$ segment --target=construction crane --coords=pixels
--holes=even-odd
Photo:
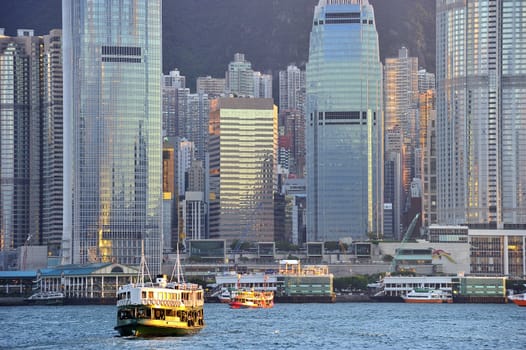
[[[397,270],[397,266],[398,256],[399,256],[402,249],[405,244],[409,239],[415,227],[419,217],[420,213],[417,213],[413,219],[405,233],[403,238],[399,247],[396,251],[395,256],[394,256],[390,267],[390,271],[391,273],[396,271]]]

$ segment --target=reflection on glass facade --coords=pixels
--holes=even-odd
[[[366,0],[321,0],[315,10],[310,40],[309,61],[306,68],[307,90],[306,122],[307,174],[307,241],[337,240],[345,237],[362,238],[371,232],[381,232],[382,202],[382,134],[383,126],[382,103],[382,68],[379,57],[378,41],[373,8]]]
[[[226,239],[228,244],[239,239],[253,242],[274,240],[274,203],[273,196],[276,189],[277,169],[277,108],[271,99],[249,98],[222,98],[211,101],[210,132],[210,238]]]
[[[502,227],[526,224],[526,78],[526,39],[524,32],[526,21],[526,2],[514,0],[484,0],[464,1],[438,0],[437,5],[437,140],[438,221],[444,224],[484,224],[490,227]]]
[[[98,261],[114,261],[125,264],[139,265],[142,241],[151,274],[160,271],[162,244],[162,186],[161,91],[160,87],[161,67],[161,1],[133,0],[110,1],[98,0],[63,1],[64,77],[64,137],[65,151],[63,261],[67,263],[86,263]]]
[[[43,56],[45,55],[42,37],[34,36],[33,30],[18,30],[16,37],[5,36],[1,29],[0,38],[0,250],[10,250],[23,245],[30,236],[30,244],[41,244],[41,204],[39,199],[41,195],[40,175],[42,170],[41,163],[41,119],[45,112],[43,105],[48,102],[43,93],[43,75],[52,73],[44,68]]]

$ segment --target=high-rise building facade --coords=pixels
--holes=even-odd
[[[286,110],[295,110],[303,112],[304,111],[305,93],[305,71],[301,70],[296,65],[289,65],[287,69],[279,72],[279,111],[280,113]]]
[[[43,36],[43,45],[44,51],[42,56],[43,62],[43,119],[41,124],[42,132],[42,179],[41,183],[42,199],[41,221],[42,225],[42,239],[41,244],[48,246],[48,255],[58,257],[60,253],[62,240],[63,222],[63,81],[62,58],[62,31],[56,29]]]
[[[236,53],[234,56],[234,61],[230,62],[225,75],[226,83],[226,91],[235,96],[254,97],[254,72],[250,61],[245,60],[245,55],[241,53]]]
[[[412,180],[415,175],[414,168],[414,151],[418,144],[418,140],[415,128],[417,122],[415,113],[418,105],[418,57],[409,57],[408,51],[404,46],[399,51],[398,58],[386,58],[384,70],[384,88],[385,130],[389,131],[399,126],[401,133],[402,185],[404,189],[404,195],[408,197]],[[386,148],[386,152],[393,150]]]
[[[127,0],[112,2],[101,0],[70,0],[62,2],[63,24],[64,105],[64,209],[63,263],[85,263],[97,261],[112,261],[135,266],[140,263],[142,247],[151,273],[159,273],[162,258],[162,173],[161,56],[161,1]]]
[[[305,168],[305,118],[301,111],[297,110],[285,110],[279,112],[279,151],[280,155],[279,163],[281,167],[287,170],[289,174],[295,177],[304,178]]]
[[[399,153],[401,162],[399,168],[392,168],[392,164],[388,165],[390,170],[395,170],[385,174],[384,182],[395,186],[394,188],[403,188],[397,202],[393,201],[393,197],[384,190],[384,200],[392,205],[393,214],[402,216],[393,218],[395,237],[400,237],[399,230],[405,231],[406,222],[411,220],[404,217],[410,212],[410,193],[411,183],[416,174],[415,164],[419,164],[415,156],[419,146],[417,134],[418,118],[417,108],[418,104],[418,58],[409,56],[407,48],[403,47],[398,50],[398,56],[394,58],[386,58],[384,69],[384,97],[385,153],[384,157],[388,163],[392,160],[395,152]],[[401,180],[400,184],[394,183]],[[387,176],[392,176],[388,180]]]
[[[170,71],[168,75],[163,75],[161,80],[162,92],[162,127],[164,136],[172,137],[177,135],[178,123],[178,93],[179,89],[185,89],[186,78],[180,75],[180,71],[176,70]]]
[[[437,182],[438,218],[439,224],[465,224],[501,228],[523,226],[526,222],[526,120],[526,41],[523,36],[526,23],[526,2],[513,0],[479,0],[467,1],[439,0],[436,7],[437,49],[437,94],[436,98],[437,152]]]
[[[210,128],[210,231],[210,238],[224,239],[231,243],[237,240],[256,242],[261,241],[269,242],[274,240],[274,194],[277,184],[277,108],[271,99],[244,98],[222,98],[211,101]]]
[[[254,92],[253,96],[257,98],[272,98],[272,79],[273,79],[271,74],[263,74],[260,72],[254,71]]]
[[[196,80],[196,89],[198,93],[200,92],[206,94],[211,98],[215,98],[221,96],[225,94],[225,78],[214,78],[210,76],[203,77],[198,77]]]
[[[436,142],[436,116],[435,89],[431,89],[424,92],[420,93],[419,104],[420,128],[419,138],[421,155],[421,172],[420,176],[422,185],[422,214],[421,216],[423,228],[427,228],[429,225],[437,223],[437,191]]]
[[[35,37],[33,29],[19,29],[14,37],[6,36],[2,27],[0,34],[0,174],[1,181],[0,194],[0,250],[9,250],[25,244],[48,246],[48,252],[52,255],[58,255],[62,238],[62,73],[61,50],[61,30],[53,30],[47,35]]]
[[[307,93],[306,115],[307,175],[307,239],[313,241],[336,240],[349,237],[357,238],[381,232],[383,205],[382,191],[383,159],[382,67],[379,56],[378,37],[376,29],[373,7],[365,0],[320,0],[315,10],[310,40],[309,59],[306,67]]]
[[[0,227],[2,250],[9,250],[23,245],[27,238],[34,235],[32,242],[37,242],[40,236],[39,213],[40,200],[32,201],[32,196],[40,197],[40,186],[34,181],[40,176],[39,155],[42,92],[41,87],[41,38],[34,35],[34,31],[22,29],[17,31],[17,37],[0,36],[0,180]]]

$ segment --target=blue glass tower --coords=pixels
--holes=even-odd
[[[376,31],[373,7],[365,0],[321,0],[315,10],[310,40],[309,60],[306,67],[307,93],[306,121],[307,177],[307,239],[311,241],[323,241],[365,237],[368,233],[381,233],[383,164],[382,155],[383,144],[382,87],[382,67],[379,56],[378,36]]]
[[[64,124],[64,206],[63,263],[115,262],[137,266],[140,262],[142,241],[151,274],[160,272],[162,245],[162,200],[161,73],[161,0],[63,0]]]

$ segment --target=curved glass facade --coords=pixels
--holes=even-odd
[[[65,262],[84,263],[99,261],[113,261],[134,266],[140,264],[141,244],[143,240],[150,271],[154,273],[160,271],[162,246],[161,233],[162,202],[161,87],[161,1],[133,0],[110,1],[98,0],[63,1],[64,55],[64,129],[65,169],[63,258]]]
[[[482,224],[491,227],[504,227],[508,225],[526,224],[526,118],[526,55],[526,39],[524,32],[526,21],[526,2],[515,0],[488,0],[466,1],[440,0],[437,4],[437,113],[438,219],[441,224]]]
[[[378,39],[372,6],[365,0],[327,1],[321,0],[315,11],[310,39],[309,61],[306,68],[307,92],[306,123],[307,175],[307,241],[338,240],[346,237],[361,238],[372,232],[381,231],[382,147],[383,116],[382,111],[382,68],[379,56]]]

